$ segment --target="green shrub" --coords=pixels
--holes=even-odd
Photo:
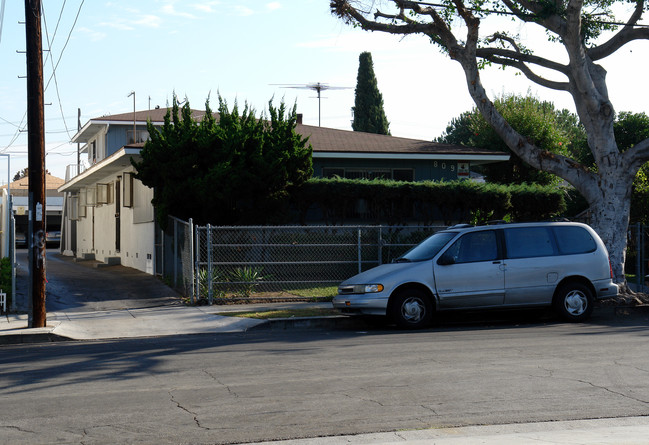
[[[7,307],[10,307],[13,295],[12,294],[12,265],[11,260],[7,257],[5,257],[0,260],[0,288],[7,296]]]
[[[403,225],[411,223],[428,224],[441,221],[447,225],[457,222],[484,222],[490,219],[519,221],[544,220],[563,215],[566,209],[566,198],[564,190],[555,186],[486,184],[469,181],[436,182],[432,181],[414,182],[404,182],[388,180],[354,180],[337,178],[333,179],[314,178],[310,180],[293,194],[293,207],[300,213],[299,222],[306,223],[308,209],[318,209],[325,224],[347,224],[350,219],[361,220],[365,223],[376,224]],[[363,212],[357,210],[362,202]]]

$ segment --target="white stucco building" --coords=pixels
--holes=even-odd
[[[148,137],[147,119],[156,125],[162,125],[167,108],[101,117],[90,119],[71,140],[80,144],[80,151],[84,159],[81,165],[70,165],[66,174],[66,182],[59,189],[65,196],[61,241],[61,253],[82,258],[91,258],[109,264],[120,264],[153,274],[155,270],[155,224],[154,209],[151,203],[154,191],[134,178],[135,171],[130,159],[138,160],[141,147]],[[194,116],[199,116],[205,112],[195,111]]]

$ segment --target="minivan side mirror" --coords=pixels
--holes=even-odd
[[[443,254],[440,257],[437,262],[438,264],[443,266],[446,265],[451,265],[456,263],[455,259],[451,253],[447,251]]]

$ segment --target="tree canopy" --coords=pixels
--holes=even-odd
[[[378,31],[399,35],[421,35],[439,48],[463,68],[468,91],[480,112],[510,149],[532,167],[550,172],[568,181],[584,196],[590,206],[591,224],[600,234],[609,250],[616,283],[625,284],[624,266],[633,180],[640,167],[649,160],[649,139],[644,139],[625,151],[619,147],[614,134],[615,109],[610,97],[603,60],[635,40],[649,40],[649,27],[639,23],[647,7],[645,0],[555,0],[445,0],[435,3],[406,0],[388,0],[381,2],[366,0],[330,0],[331,12],[345,22],[369,31]],[[488,65],[512,68],[539,86],[570,95],[587,137],[587,143],[596,167],[590,168],[573,157],[551,152],[537,145],[515,130],[498,110],[483,85],[480,70]],[[548,37],[547,41],[532,38],[525,40],[521,36],[532,36],[535,29],[541,29]],[[633,52],[630,57],[646,57]]]
[[[357,83],[355,91],[355,104],[352,109],[354,118],[352,124],[353,131],[359,131],[380,134],[389,135],[389,123],[385,114],[382,95],[379,90],[377,81],[374,71],[371,53],[367,52],[362,52],[359,57],[359,66],[357,78]]]
[[[213,114],[207,100],[205,113],[200,120],[194,118],[188,101],[180,108],[176,96],[161,128],[148,123],[150,138],[141,151],[141,161],[132,163],[137,170],[136,177],[154,190],[154,204],[159,222],[164,225],[168,214],[184,219],[193,218],[197,223],[222,225],[235,224],[262,224],[280,221],[285,213],[291,188],[299,186],[312,176],[312,149],[307,140],[295,132],[297,117],[295,106],[289,112],[283,103],[277,108],[269,101],[269,118],[256,118],[253,110],[246,105],[240,114],[237,104],[230,110],[220,95],[218,115]]]
[[[451,121],[444,134],[437,139],[438,142],[463,145],[510,153],[511,157],[508,162],[484,165],[481,170],[487,181],[502,184],[513,184],[532,183],[547,185],[559,182],[559,178],[552,174],[531,167],[509,149],[500,137],[481,115],[476,107]],[[571,137],[578,131],[566,123],[565,113],[555,109],[553,104],[531,96],[507,95],[495,100],[495,107],[507,120],[515,130],[539,147],[556,154],[569,154]]]

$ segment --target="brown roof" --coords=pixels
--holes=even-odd
[[[158,108],[150,110],[136,111],[135,114],[135,120],[138,122],[143,122],[149,119],[153,122],[163,122],[166,114],[169,108],[165,107],[166,108]],[[128,112],[114,115],[107,115],[90,119],[94,121],[130,122],[133,122],[134,118],[134,112]],[[200,118],[205,114],[205,110],[196,110],[192,109],[192,116],[195,118]]]
[[[304,136],[308,136],[314,152],[343,152],[376,153],[441,154],[494,155],[494,151],[457,145],[445,144],[422,140],[411,139],[377,134],[303,125],[297,124],[296,132]]]
[[[46,172],[45,178],[46,190],[46,196],[61,196],[63,195],[56,190],[65,183],[64,179],[56,177]],[[28,176],[24,177],[11,183],[10,186],[11,196],[28,196],[28,189],[29,183]],[[3,184],[2,188],[6,188],[7,186]]]
[[[296,132],[304,136],[308,136],[314,152],[367,153],[429,154],[470,155],[489,155],[502,154],[490,150],[468,147],[460,145],[445,144],[428,141],[368,133],[297,124]],[[160,108],[151,110],[139,111],[135,112],[135,121],[142,122],[149,119],[153,122],[163,122],[168,108]],[[94,121],[133,122],[134,114],[132,112],[106,116],[91,119]],[[199,120],[205,115],[205,111],[192,109],[192,116]],[[216,118],[218,119],[218,113],[214,113]],[[135,144],[129,147],[136,147],[139,145]]]

